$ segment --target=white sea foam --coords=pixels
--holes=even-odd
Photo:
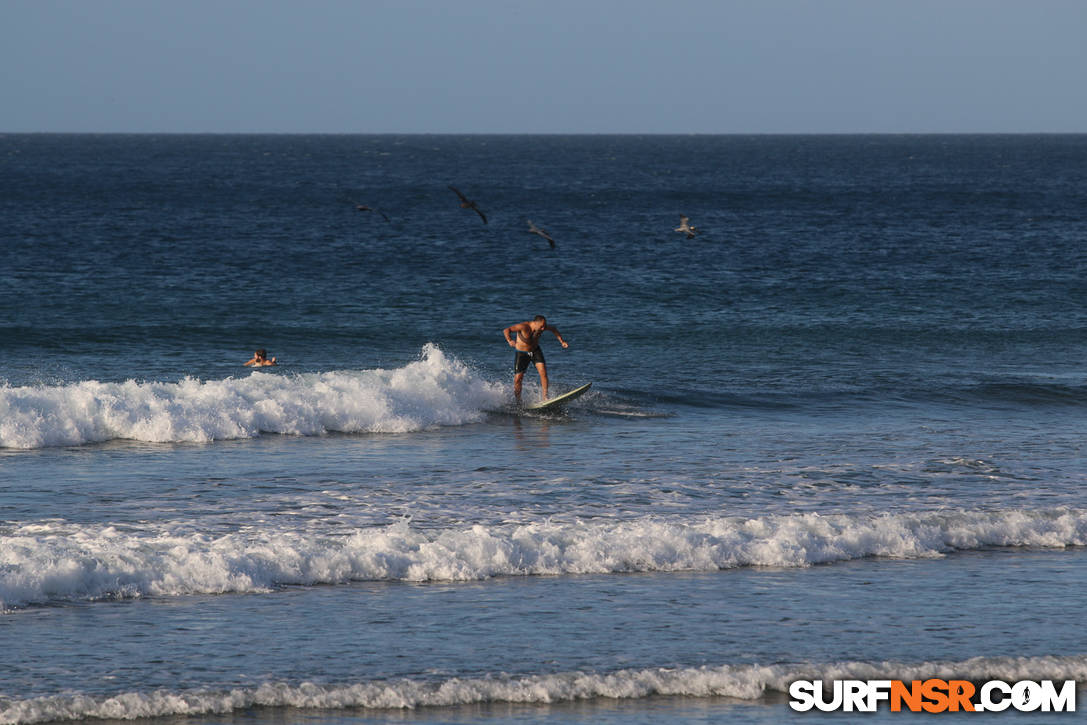
[[[357,529],[338,535],[255,527],[223,536],[195,533],[186,525],[120,529],[51,521],[0,528],[0,609],[69,600],[265,591],[284,585],[338,584],[353,581],[462,581],[504,576],[700,571],[756,566],[797,567],[869,557],[923,558],[991,546],[1067,547],[1087,545],[1087,509],[1059,509],[1043,511],[949,511],[885,515],[781,515],[756,518],[712,517],[699,520],[647,517],[632,520],[492,525],[433,530],[414,528],[407,521],[383,527]]]
[[[432,680],[380,680],[336,685],[272,682],[253,687],[221,691],[212,690],[129,692],[107,697],[75,693],[0,703],[0,725],[24,725],[32,723],[94,719],[131,719],[151,717],[223,714],[254,707],[317,709],[407,709],[493,703],[542,704],[599,699],[638,699],[656,696],[725,697],[754,701],[771,693],[786,693],[791,682],[800,679],[948,679],[1017,681],[1023,679],[1087,682],[1087,656],[1063,657],[974,658],[955,662],[941,661],[917,663],[873,662],[846,662],[825,664],[729,665],[699,668],[622,670],[608,673],[586,672]]]
[[[395,370],[346,371],[293,375],[255,371],[243,377],[208,381],[186,379],[176,383],[137,382],[111,383],[88,381],[61,386],[0,387],[0,447],[29,449],[125,439],[153,442],[197,442],[254,437],[263,432],[302,435],[318,435],[329,432],[409,432],[442,425],[457,425],[481,420],[485,409],[497,407],[503,400],[503,386],[477,378],[463,363],[444,354],[436,345],[427,344],[419,360]]]

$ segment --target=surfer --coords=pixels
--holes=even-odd
[[[552,332],[564,348],[568,348],[568,344],[554,326],[548,325],[544,316],[538,314],[533,320],[511,325],[503,330],[504,337],[509,345],[515,349],[515,359],[514,394],[519,403],[521,396],[523,378],[530,362],[534,363],[540,377],[543,400],[548,400],[548,380],[544,355],[539,345],[539,341],[544,331]]]
[[[276,358],[267,358],[267,354],[265,349],[262,348],[255,351],[252,359],[244,363],[244,366],[250,366],[259,367],[276,365]]]

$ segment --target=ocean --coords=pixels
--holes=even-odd
[[[183,723],[638,723],[919,722],[925,714],[795,713],[787,690],[794,680],[874,679],[1075,680],[1087,698],[1087,445],[1087,135],[756,136],[130,135],[2,134],[0,154],[0,724],[126,720]],[[512,396],[513,354],[501,331],[542,313],[570,345],[542,338],[553,394],[592,381],[589,393],[557,413],[524,414]],[[999,720],[1066,721],[1075,715],[1003,712]],[[258,347],[277,359],[276,367],[243,367]],[[524,378],[527,401],[541,395],[533,369]],[[693,239],[675,231],[683,214],[699,230]],[[528,219],[551,234],[556,246],[529,232]],[[463,209],[451,185],[479,205]]]

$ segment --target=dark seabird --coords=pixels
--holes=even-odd
[[[680,226],[674,229],[673,231],[685,233],[687,239],[694,238],[699,228],[689,225],[689,217],[681,215]]]
[[[545,231],[535,226],[532,221],[526,219],[529,226],[528,233],[532,233],[542,237],[548,241],[551,248],[555,248],[556,244],[552,237]]]
[[[475,202],[469,199],[457,189],[451,185],[447,187],[457,194],[461,201],[460,206],[462,208],[471,209],[477,213],[481,218],[484,224],[488,224],[487,219],[483,212],[480,210]]]
[[[386,222],[390,221],[386,214],[381,211],[360,203],[356,202],[356,210],[363,212],[375,212],[381,215]]]

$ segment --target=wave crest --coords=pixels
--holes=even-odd
[[[1087,545],[1087,509],[1032,511],[1014,509],[994,512],[948,511],[902,514],[799,514],[756,518],[716,517],[693,522],[647,517],[625,521],[551,522],[427,530],[414,528],[407,522],[332,535],[264,528],[218,536],[193,532],[184,526],[128,530],[51,522],[0,529],[0,609],[59,601],[264,591],[287,585],[339,584],[354,581],[469,581],[504,576],[597,574],[632,572],[708,571],[753,566],[798,567],[871,557],[918,558],[937,557],[951,551],[1014,546],[1061,547]]]
[[[122,383],[88,381],[62,386],[0,387],[0,447],[28,449],[127,439],[151,442],[198,442],[255,437],[263,433],[318,435],[330,432],[357,433],[410,432],[443,425],[458,425],[482,420],[485,409],[499,406],[504,400],[503,386],[477,378],[465,365],[428,342],[419,360],[395,370],[342,371],[292,375],[254,371],[247,377],[205,381],[188,378],[175,383],[129,381]]]
[[[898,663],[846,662],[825,664],[723,665],[714,667],[623,670],[608,673],[578,672],[512,677],[455,678],[434,681],[405,679],[339,685],[271,683],[219,692],[209,690],[134,692],[105,697],[70,693],[0,704],[0,724],[14,725],[95,718],[125,720],[150,717],[224,714],[255,707],[314,709],[408,709],[496,703],[541,704],[599,699],[640,699],[654,696],[725,697],[753,701],[772,693],[786,693],[791,682],[800,679],[881,679],[920,680],[928,678],[1013,681],[1025,679],[1087,682],[1087,657],[979,657],[953,662]]]

